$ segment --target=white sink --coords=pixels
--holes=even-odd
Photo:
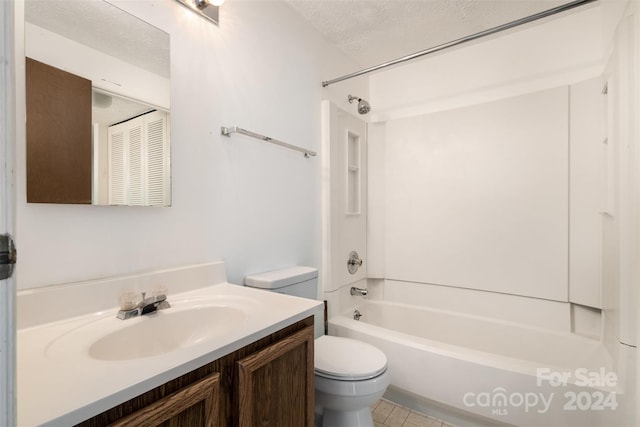
[[[49,358],[60,360],[66,359],[72,354],[84,353],[92,359],[107,361],[124,361],[162,355],[182,349],[211,341],[240,327],[247,318],[247,309],[252,305],[244,301],[230,301],[226,299],[219,301],[213,300],[204,300],[173,303],[172,307],[149,314],[124,320],[115,318],[115,312],[84,323],[51,341],[45,351]]]
[[[221,335],[238,326],[246,317],[242,311],[236,308],[216,306],[205,306],[188,310],[171,312],[171,308],[156,313],[143,316],[138,319],[129,319],[123,322],[139,320],[135,323],[113,332],[95,341],[89,348],[90,357],[100,360],[125,360],[153,356],[170,352],[180,348],[184,348]]]

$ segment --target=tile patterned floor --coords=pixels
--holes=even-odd
[[[414,411],[384,399],[382,399],[372,406],[372,413],[374,421],[374,427],[456,427],[442,421]]]

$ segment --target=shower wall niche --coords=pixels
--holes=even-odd
[[[361,150],[360,141],[360,136],[351,132],[347,132],[347,177],[346,181],[347,185],[347,204],[347,214],[361,214],[361,173],[360,154]]]

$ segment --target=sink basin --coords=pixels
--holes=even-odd
[[[214,306],[206,306],[188,310],[172,312],[168,309],[149,315],[141,316],[136,323],[113,332],[95,341],[89,348],[90,357],[100,360],[125,360],[153,356],[170,352],[180,348],[190,346],[222,334],[238,325],[245,317],[244,313],[237,308]]]
[[[239,307],[211,304],[190,305],[182,306],[176,303],[176,306],[150,314],[125,320],[116,319],[115,314],[95,319],[67,332],[53,340],[46,348],[47,357],[59,360],[67,359],[74,354],[87,354],[90,359],[108,361],[124,361],[161,355],[202,343],[231,332],[243,324],[247,317],[245,311]]]

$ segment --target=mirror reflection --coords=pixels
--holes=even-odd
[[[98,0],[71,1],[65,0],[25,0],[25,35],[27,111],[27,201],[39,203],[75,203],[105,205],[170,206],[170,120],[169,35],[145,22],[104,1]]]

